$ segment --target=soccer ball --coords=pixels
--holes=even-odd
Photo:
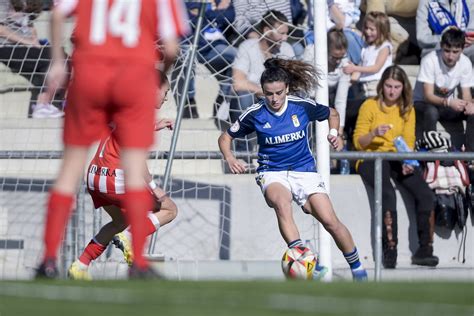
[[[316,256],[309,248],[301,246],[296,247],[288,248],[285,252],[282,258],[282,268],[283,272],[287,278],[294,279],[303,279],[307,280],[313,278],[313,272],[316,265]]]

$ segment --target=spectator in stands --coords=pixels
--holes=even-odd
[[[386,13],[389,19],[390,27],[391,42],[393,46],[393,50],[392,54],[394,62],[406,57],[405,55],[409,52],[409,44],[407,41],[409,38],[409,33],[400,23],[404,24],[406,28],[410,28],[410,25],[407,25],[407,22],[416,15],[416,9],[418,4],[418,0],[399,0],[395,1],[391,0],[365,0],[366,10],[365,9],[366,14],[373,11],[377,11]]]
[[[465,36],[464,32],[456,28],[450,28],[444,32],[441,38],[441,49],[431,52],[422,58],[419,72],[415,88],[414,96],[415,106],[417,113],[418,122],[424,131],[436,130],[437,121],[467,121],[465,145],[468,151],[474,151],[474,128],[473,101],[470,88],[474,86],[473,77],[473,67],[469,59],[462,53],[465,42]],[[456,95],[458,86],[462,92],[460,96]]]
[[[328,76],[327,78],[329,90],[329,106],[334,108],[338,111],[340,118],[339,137],[343,137],[344,133],[345,117],[348,92],[350,84],[350,76],[344,73],[342,69],[349,61],[346,55],[348,47],[348,42],[344,33],[341,29],[331,28],[327,35],[328,57]],[[304,61],[314,65],[314,43],[305,47]]]
[[[356,149],[371,152],[395,152],[394,139],[399,136],[403,137],[410,148],[414,149],[415,137],[415,112],[412,101],[412,90],[406,73],[398,66],[391,66],[385,70],[377,87],[377,97],[366,100],[361,106],[353,138]],[[396,193],[390,179],[391,178],[404,187],[413,195],[416,203],[416,217],[419,247],[412,258],[412,264],[428,266],[437,266],[438,258],[433,255],[433,240],[435,195],[424,180],[420,169],[401,161],[383,161],[382,163],[382,200],[383,222],[382,230],[383,254],[383,264],[385,268],[395,268],[397,260],[398,227],[397,222]],[[357,162],[357,169],[363,180],[369,187],[374,188],[374,160],[362,160]]]
[[[275,0],[271,1],[261,0],[233,0],[236,16],[233,25],[236,31],[243,41],[245,38],[260,38],[261,34],[262,34],[259,28],[259,24],[266,13],[272,10],[282,13],[285,17],[285,22],[291,23],[292,19],[292,12],[291,5],[289,0]]]
[[[440,48],[440,40],[442,35],[446,28],[455,26],[466,33],[466,40],[464,50],[464,54],[469,57],[472,63],[474,63],[474,0],[420,0],[417,11],[416,20],[416,35],[419,47],[422,49],[422,57],[432,51]]]
[[[215,77],[218,80],[220,88],[218,99],[215,103],[215,108],[224,101],[231,91],[232,79],[232,66],[236,53],[236,49],[230,45],[224,34],[228,31],[229,27],[234,20],[235,15],[234,8],[230,0],[213,0],[208,3],[206,8],[201,32],[198,43],[197,59],[199,63],[203,64]],[[195,93],[194,74],[192,74],[184,110],[183,114],[183,118],[198,118],[199,116],[195,98]],[[172,74],[172,81],[173,85],[178,85],[175,95],[176,103],[178,104],[184,84],[184,78],[186,71],[185,63],[186,57],[179,61]],[[192,35],[184,39],[184,46],[189,47],[192,42],[199,15],[199,10],[202,4],[201,2],[187,2],[186,6],[193,30]],[[182,54],[182,58],[188,55]]]
[[[327,0],[328,11],[327,24],[327,29],[336,28],[344,31],[348,44],[348,58],[355,64],[360,64],[361,52],[364,43],[361,32],[357,30],[355,24],[360,20],[360,0]],[[307,45],[314,44],[313,21],[313,17],[309,14],[308,22],[309,30],[305,35],[305,40]],[[312,6],[312,0],[310,0],[310,6]]]
[[[288,25],[288,37],[287,41],[292,45],[296,57],[301,58],[304,52],[304,33],[302,29],[296,29],[295,26],[302,24],[306,15],[306,11],[300,0],[277,0],[273,1],[263,0],[234,0],[233,2],[236,9],[236,19],[234,25],[237,34],[234,34],[234,43],[239,43],[243,40],[250,38],[260,38],[262,34],[259,28],[259,24],[266,12],[273,10],[280,12],[285,15]]]
[[[355,64],[359,64],[361,60],[361,52],[364,44],[361,32],[355,27],[360,18],[360,0],[328,0],[328,11],[329,15],[327,24],[328,28],[335,27],[338,29],[343,30],[348,42],[348,51],[349,59]]]
[[[19,74],[29,80],[32,84],[29,110],[29,114],[34,118],[58,118],[64,116],[63,111],[51,104],[54,96],[47,92],[45,88],[45,79],[51,59],[49,46],[43,45],[44,44],[38,37],[33,23],[42,10],[42,1],[38,0],[22,1],[16,1],[0,0],[0,62],[2,62],[14,72]],[[62,104],[63,95],[59,95],[58,106]]]
[[[362,85],[362,89],[366,98],[377,95],[376,88],[382,74],[386,68],[392,64],[392,45],[390,41],[390,24],[387,15],[381,12],[373,11],[365,16],[363,24],[363,30],[366,46],[362,49],[361,58],[361,64],[357,65],[350,63],[344,67],[345,74],[352,74],[352,81],[359,81]]]
[[[233,87],[238,97],[231,99],[230,110],[230,118],[232,122],[236,121],[240,114],[253,104],[257,103],[259,98],[263,98],[263,92],[259,82],[260,77],[265,69],[263,64],[268,58],[277,57],[291,59],[295,57],[293,49],[287,42],[288,26],[288,21],[285,15],[279,11],[271,10],[266,13],[263,18],[258,27],[260,33],[263,34],[260,38],[250,38],[241,43],[233,66]],[[236,143],[236,150],[247,152],[253,149],[252,143],[243,142],[239,140]]]

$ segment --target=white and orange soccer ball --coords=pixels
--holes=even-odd
[[[292,279],[301,279],[308,280],[313,278],[313,272],[315,268],[317,260],[316,256],[309,248],[301,246],[296,247],[288,248],[285,252],[282,258],[282,268],[283,272],[287,278]]]

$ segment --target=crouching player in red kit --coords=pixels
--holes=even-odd
[[[113,240],[117,247],[121,249],[128,264],[132,265],[133,259],[130,241],[131,235],[126,222],[122,200],[124,196],[124,178],[120,163],[120,152],[115,133],[115,127],[111,125],[111,130],[102,137],[96,153],[89,165],[86,177],[87,187],[96,209],[101,207],[111,216],[112,221],[103,226],[86,247],[81,255],[68,269],[68,277],[77,280],[91,280],[88,270],[90,263],[101,255],[105,250],[108,244]],[[155,204],[153,208],[148,214],[145,229],[147,235],[151,235],[161,227],[172,221],[177,215],[177,206],[154,181],[145,164],[144,168],[147,172],[144,182],[148,185],[150,193],[154,198]],[[161,87],[158,94],[157,109],[166,101],[166,96],[169,89],[168,79],[159,72],[160,76]],[[173,121],[166,119],[159,119],[155,125],[155,132],[167,128],[171,130],[173,126]]]
[[[186,14],[181,0],[56,0],[51,15],[51,25],[52,59],[47,81],[48,91],[53,92],[65,85],[66,77],[62,44],[64,22],[68,16],[75,16],[74,35],[74,50],[71,57],[73,73],[68,87],[67,106],[65,112],[63,140],[65,146],[61,167],[48,199],[44,238],[45,249],[43,258],[36,272],[36,278],[54,278],[58,277],[57,254],[72,207],[75,195],[87,161],[89,147],[109,129],[108,125],[111,121],[116,124],[114,132],[120,152],[121,164],[124,176],[124,192],[122,201],[126,219],[131,228],[134,262],[129,271],[130,278],[147,278],[157,276],[143,255],[143,250],[147,234],[147,214],[154,206],[153,198],[143,180],[146,176],[145,166],[149,147],[153,144],[156,95],[158,84],[155,66],[160,56],[156,48],[156,42],[163,43],[164,72],[179,51],[179,38],[187,33],[188,29]]]

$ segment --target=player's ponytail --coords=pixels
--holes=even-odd
[[[289,88],[289,92],[292,94],[300,92],[307,92],[312,91],[317,84],[317,70],[310,64],[302,61],[294,60],[289,60],[277,58],[271,58],[266,60],[264,64],[265,70],[261,77],[260,83],[262,87],[264,83],[278,82],[276,81],[284,82]]]

